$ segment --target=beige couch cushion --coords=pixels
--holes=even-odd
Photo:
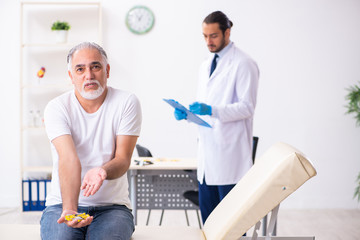
[[[205,238],[202,230],[197,227],[193,227],[181,226],[177,227],[169,226],[136,226],[135,231],[131,239],[134,240],[205,240]]]
[[[41,240],[40,235],[40,225],[30,224],[0,224],[0,239],[3,240]]]

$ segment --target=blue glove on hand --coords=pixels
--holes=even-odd
[[[175,115],[176,120],[182,120],[187,118],[187,113],[177,108],[176,108],[174,112],[174,117]]]
[[[192,103],[194,104],[189,105],[189,109],[192,113],[202,115],[212,115],[212,107],[209,105],[203,103],[197,102]]]

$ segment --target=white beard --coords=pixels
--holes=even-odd
[[[96,99],[101,96],[105,89],[101,86],[100,82],[96,80],[88,80],[84,82],[82,86],[82,89],[78,89],[81,96],[86,99],[88,100],[92,100]],[[96,83],[98,86],[99,87],[95,90],[85,91],[85,85],[91,83]]]

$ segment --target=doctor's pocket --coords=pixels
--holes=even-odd
[[[215,142],[220,145],[227,145],[236,141],[239,137],[238,135],[239,131],[237,130],[238,126],[239,125],[235,122],[221,123],[220,121],[216,121],[216,122],[213,126],[213,127]]]

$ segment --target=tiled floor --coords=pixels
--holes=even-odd
[[[348,210],[335,209],[333,210],[294,210],[280,209],[278,218],[277,231],[277,236],[315,236],[315,240],[360,240],[360,209]],[[41,212],[20,212],[19,209],[0,209],[0,224],[7,223],[12,223],[35,224],[39,223],[41,216]],[[164,215],[162,225],[167,226],[181,225],[186,226],[186,222],[185,211],[179,210],[167,210]],[[157,210],[152,210],[150,217],[149,225],[159,225],[161,211]],[[138,210],[138,225],[145,225],[146,223],[148,211],[142,210]],[[197,216],[194,210],[188,210],[189,221],[191,226],[198,226]],[[248,233],[251,235],[251,229]]]

